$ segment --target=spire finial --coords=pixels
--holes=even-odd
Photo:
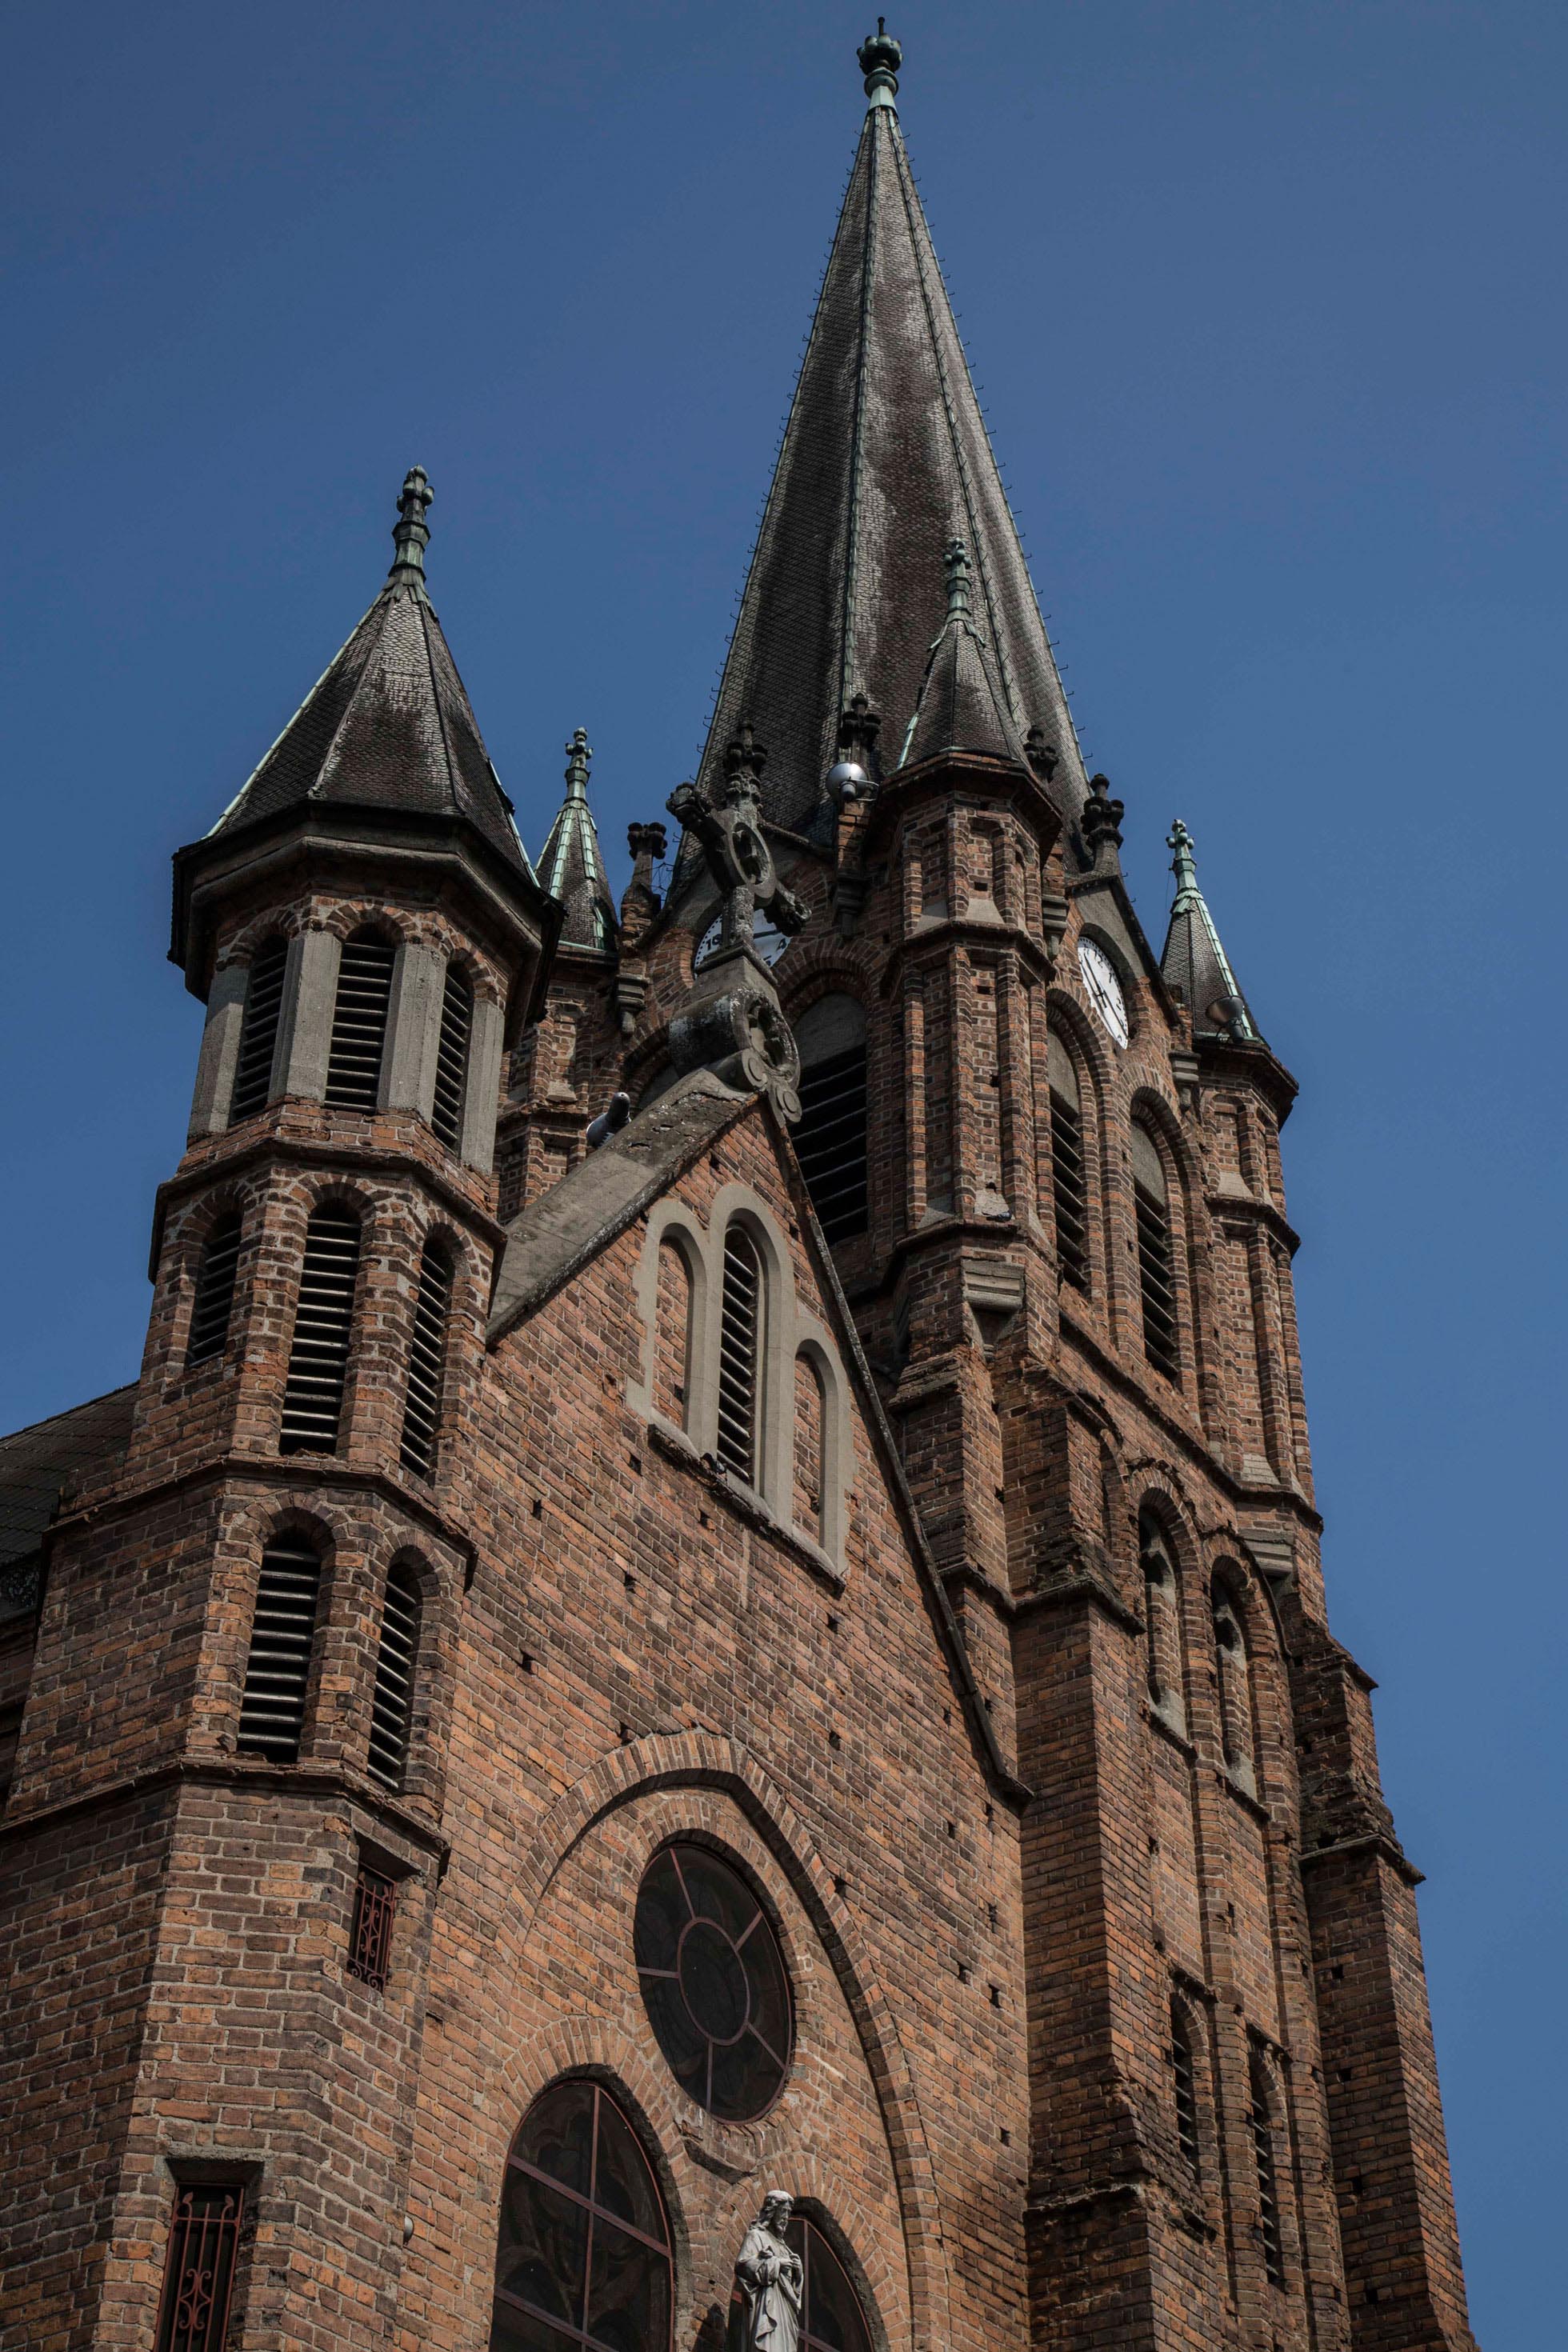
[[[1177,817],[1167,838],[1167,845],[1173,852],[1172,869],[1176,880],[1178,903],[1185,893],[1197,891],[1194,840],[1182,820]]]
[[[406,474],[399,499],[399,520],[393,528],[395,553],[389,577],[406,577],[424,582],[424,550],[431,537],[425,515],[433,501],[433,492],[423,468],[415,466]]]
[[[946,578],[948,618],[968,617],[971,609],[970,601],[971,568],[963,541],[954,536],[944,552],[944,568]]]
[[[902,64],[902,49],[898,40],[885,32],[885,18],[879,16],[877,32],[862,42],[857,55],[864,78],[864,89],[871,108],[883,107],[896,112],[896,97],[899,86],[898,73]]]
[[[576,728],[569,743],[564,746],[569,764],[564,773],[569,800],[585,801],[589,778],[589,765],[594,754],[588,744],[585,729]]]
[[[1103,772],[1098,772],[1089,780],[1089,797],[1083,806],[1080,821],[1084,836],[1097,864],[1108,861],[1113,865],[1121,842],[1121,823],[1125,811],[1122,800],[1110,796],[1109,780]]]

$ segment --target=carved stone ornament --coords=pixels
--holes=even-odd
[[[742,2344],[747,2352],[797,2352],[801,2342],[804,2270],[802,2260],[784,2237],[793,2209],[793,2198],[777,2190],[766,2193],[758,2217],[747,2231],[734,2267],[743,2309]]]

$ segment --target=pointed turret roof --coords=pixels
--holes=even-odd
[[[1058,755],[1051,790],[1068,814],[1076,814],[1085,784],[1066,699],[912,178],[895,107],[899,44],[879,32],[859,52],[869,104],[721,685],[701,771],[704,782],[721,774],[723,748],[748,720],[773,751],[765,814],[789,828],[809,832],[824,808],[823,783],[839,741],[841,713],[861,693],[884,715],[883,746],[905,744],[942,613],[936,558],[952,539],[963,539],[973,568],[973,625],[987,646],[996,690],[1016,737],[1037,726]]]
[[[1194,1036],[1226,1037],[1232,1042],[1260,1044],[1264,1042],[1241,992],[1196,879],[1194,839],[1179,818],[1167,837],[1177,887],[1161,966],[1162,975],[1173,994],[1190,1010]]]
[[[947,617],[930,651],[924,682],[902,746],[900,765],[904,768],[943,753],[967,751],[1008,760],[1027,771],[1028,755],[1003,694],[989,647],[972,619],[970,564],[962,541],[952,541],[944,558],[948,599]]]
[[[618,927],[614,901],[608,887],[595,824],[586,795],[592,754],[584,729],[578,728],[567,746],[566,796],[542,853],[538,871],[544,888],[564,907],[565,914],[560,936],[561,944],[606,950],[614,945]]]
[[[463,684],[426,589],[423,558],[429,536],[426,515],[433,495],[422,468],[409,471],[400,498],[394,563],[380,594],[208,837],[222,836],[301,803],[345,803],[401,813],[436,814],[464,818],[514,866],[532,874],[511,822],[511,806],[489,758]]]

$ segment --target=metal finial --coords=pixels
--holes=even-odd
[[[864,79],[864,89],[871,107],[885,107],[896,112],[896,97],[899,86],[898,74],[903,61],[900,44],[885,31],[885,18],[879,16],[877,33],[867,37],[857,53]]]
[[[399,499],[399,519],[393,530],[395,552],[390,576],[405,573],[424,580],[424,551],[431,536],[426,517],[434,495],[423,468],[415,466],[406,474]]]
[[[587,741],[585,730],[578,727],[568,743],[564,746],[569,764],[564,772],[569,799],[585,800],[589,778],[589,764],[594,754]]]
[[[1172,870],[1176,879],[1178,898],[1184,892],[1197,890],[1194,840],[1182,820],[1177,817],[1167,838],[1167,845],[1173,852]]]
[[[971,610],[970,600],[971,568],[965,547],[962,540],[955,537],[949,544],[944,554],[944,567],[946,577],[948,618],[967,617]]]

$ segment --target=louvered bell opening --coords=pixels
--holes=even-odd
[[[292,1762],[299,1756],[320,1597],[321,1562],[316,1551],[302,1539],[281,1538],[268,1546],[262,1557],[237,1734],[237,1748],[281,1762]]]
[[[417,1476],[429,1477],[435,1465],[447,1331],[453,1284],[452,1267],[441,1250],[427,1246],[422,1261],[414,1314],[401,1448],[402,1465]]]
[[[1049,1097],[1053,1187],[1059,1278],[1086,1295],[1089,1288],[1088,1248],[1088,1202],[1081,1118],[1079,1108],[1054,1088]]]
[[[755,1484],[756,1407],[762,1299],[761,1268],[755,1247],[744,1231],[732,1225],[727,1234],[724,1251],[720,1353],[718,1455],[728,1468],[749,1483]]]
[[[1272,2130],[1266,2095],[1255,2077],[1252,2086],[1249,2122],[1257,2168],[1259,2207],[1259,2232],[1267,2274],[1273,2285],[1284,2286],[1285,2276]]]
[[[330,1048],[325,1099],[329,1106],[371,1112],[377,1108],[396,949],[375,936],[361,933],[345,941],[342,952]]]
[[[1173,2018],[1171,2056],[1178,2139],[1182,2153],[1195,2173],[1199,2167],[1200,2147],[1198,2131],[1195,2071],[1192,2050],[1181,2021]]]
[[[264,1109],[270,1097],[272,1068],[282,1003],[287,958],[287,942],[281,937],[266,942],[250,963],[239,1046],[228,1118],[232,1126]]]
[[[863,1043],[804,1069],[800,1084],[802,1116],[794,1131],[795,1145],[814,1208],[828,1244],[835,1244],[865,1232],[868,1224],[868,1056]]]
[[[281,1423],[280,1452],[336,1452],[351,1347],[353,1319],[362,1238],[359,1220],[339,1213],[321,1212],[311,1218],[308,1225]]]
[[[448,963],[446,972],[431,1125],[440,1140],[454,1152],[459,1148],[473,1012],[473,993],[464,976]]]
[[[221,1355],[227,1339],[235,1293],[241,1238],[241,1220],[237,1213],[219,1218],[208,1236],[200,1258],[186,1352],[187,1367],[194,1367]]]
[[[1179,1363],[1170,1228],[1165,1206],[1137,1183],[1134,1192],[1145,1351],[1148,1360],[1167,1381],[1177,1381]]]
[[[370,1773],[390,1790],[401,1789],[405,1771],[409,1744],[419,1621],[419,1593],[411,1571],[395,1566],[388,1575],[374,1679],[368,1763]]]

